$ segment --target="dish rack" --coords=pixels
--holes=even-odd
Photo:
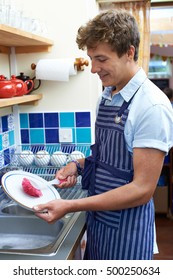
[[[4,155],[7,157],[6,161],[9,161],[9,164],[0,170],[0,179],[7,171],[17,170],[21,170],[32,173],[41,177],[47,181],[50,181],[55,178],[56,173],[63,165],[60,164],[56,165],[51,165],[51,158],[55,152],[59,152],[63,153],[56,156],[59,158],[61,163],[61,156],[66,157],[65,165],[72,160],[71,156],[74,155],[71,153],[75,152],[73,160],[81,157],[81,155],[85,157],[90,155],[90,144],[84,145],[79,145],[73,144],[65,145],[22,145],[18,146],[9,153],[9,155]],[[86,191],[83,190],[81,186],[81,176],[78,176],[77,180],[77,184],[73,188],[65,189],[58,189],[60,196],[65,199],[74,199],[86,196]],[[32,164],[21,164],[21,156],[24,152],[28,152],[28,151],[32,152],[33,159],[36,158],[38,151],[40,156],[45,155],[46,151],[48,154],[50,159],[48,163],[44,166],[40,166],[36,165],[35,160],[33,160]]]
[[[90,145],[31,145],[22,145],[17,147],[7,155],[10,162],[7,166],[0,170],[0,179],[7,171],[17,170],[21,170],[29,172],[37,175],[41,177],[47,181],[53,180],[58,169],[59,169],[63,166],[59,166],[61,165],[55,166],[51,165],[50,160],[47,166],[37,166],[33,159],[33,164],[27,166],[21,164],[20,158],[23,151],[32,151],[34,159],[38,151],[47,151],[51,157],[54,153],[58,151],[63,152],[63,156],[66,155],[66,164],[72,159],[70,157],[73,151],[79,151],[79,154],[75,153],[76,158],[82,154],[86,156],[90,155]],[[87,191],[82,189],[81,182],[81,176],[78,176],[77,180],[77,184],[72,188],[62,189],[58,189],[59,194],[62,199],[78,199],[87,196]],[[10,202],[10,200],[3,191],[0,186],[0,204],[5,204]],[[57,155],[60,156],[62,155]]]

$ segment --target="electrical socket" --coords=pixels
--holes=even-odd
[[[68,128],[68,129],[63,128],[65,129],[62,128],[60,129],[59,130],[59,142],[62,143],[72,142],[72,129]]]

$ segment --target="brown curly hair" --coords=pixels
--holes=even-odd
[[[118,56],[120,57],[128,51],[131,45],[135,46],[135,51],[134,60],[137,61],[140,41],[140,36],[138,27],[137,23],[135,19],[131,14],[124,10],[110,10],[99,14],[93,19],[88,21],[85,26],[81,26],[78,31],[76,39],[76,43],[78,44],[79,49],[93,48],[94,47],[101,42],[108,43],[111,47],[113,51],[116,51]]]

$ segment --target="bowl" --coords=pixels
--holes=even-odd
[[[50,161],[50,155],[47,151],[43,150],[41,150],[37,152],[35,156],[35,164],[40,167],[43,167],[48,165]]]
[[[70,155],[69,153],[69,161],[76,160],[82,158],[86,157],[85,156],[83,153],[77,150],[73,151]]]
[[[19,158],[19,163],[23,166],[29,166],[33,164],[34,160],[34,155],[32,151],[29,150],[25,150],[21,152]]]
[[[60,151],[57,151],[53,153],[50,160],[51,164],[51,165],[55,166],[60,167],[66,164],[67,160],[67,158],[66,154]]]

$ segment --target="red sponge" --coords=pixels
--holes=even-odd
[[[38,197],[42,196],[42,194],[41,190],[38,189],[34,187],[31,183],[27,178],[23,178],[22,183],[22,187],[24,192],[29,195],[34,197]]]

